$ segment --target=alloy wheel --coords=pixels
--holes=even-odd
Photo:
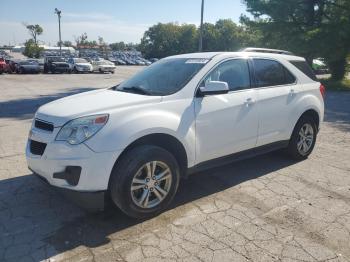
[[[308,122],[301,127],[301,128],[299,132],[299,136],[298,140],[297,145],[298,152],[302,155],[306,155],[312,146],[313,145],[314,137],[314,131],[312,126]]]
[[[172,182],[172,174],[170,169],[168,165],[163,162],[159,161],[152,161],[145,164],[138,170],[133,178],[131,185],[131,193],[133,202],[139,207],[147,209],[152,208],[160,204],[165,198],[168,194],[170,190]]]

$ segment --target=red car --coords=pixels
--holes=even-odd
[[[0,74],[5,73],[3,72],[10,73],[11,71],[9,64],[6,63],[5,59],[1,58],[0,59]]]

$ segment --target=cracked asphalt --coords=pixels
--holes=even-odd
[[[172,206],[163,214],[155,218],[143,221],[127,218],[119,211],[110,207],[104,212],[91,214],[77,207],[32,175],[26,165],[24,149],[33,114],[38,107],[47,102],[70,94],[114,85],[141,68],[139,67],[118,67],[115,75],[0,75],[0,261],[193,261],[350,261],[350,93],[327,92],[325,121],[322,126],[314,152],[309,159],[301,162],[294,162],[280,152],[276,152],[196,174],[181,182],[180,189]]]

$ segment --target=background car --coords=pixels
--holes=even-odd
[[[72,72],[77,73],[87,72],[91,72],[93,71],[93,67],[92,67],[91,63],[89,63],[86,59],[82,58],[69,58],[67,62],[68,62],[69,65]]]
[[[65,57],[57,56],[46,56],[44,59],[44,73],[50,73],[48,72],[55,73],[63,73],[65,72],[70,73],[71,71],[69,64],[68,64],[64,58]]]
[[[107,60],[100,60],[98,61],[92,61],[93,71],[102,73],[109,72],[114,74],[115,70],[115,64]]]
[[[11,71],[9,64],[6,62],[4,58],[0,58],[0,74],[5,73],[10,73]]]
[[[15,73],[18,65],[16,64],[18,64],[18,60],[13,60],[11,59],[9,60],[8,61],[9,68],[10,72],[8,73]]]
[[[19,61],[17,64],[16,71],[18,74],[31,73],[40,73],[40,67],[38,62],[34,60],[22,60],[24,61]]]

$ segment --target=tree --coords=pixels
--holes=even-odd
[[[32,25],[24,24],[28,30],[35,44],[37,45],[37,36],[41,35],[43,33],[43,29],[40,25],[36,24],[37,25]]]
[[[268,47],[272,47],[290,50],[307,58],[310,64],[315,57],[324,57],[329,66],[334,80],[338,80],[343,78],[345,74],[346,62],[346,58],[350,51],[350,0],[286,0],[282,1],[278,0],[243,0],[247,5],[247,10],[255,17],[254,21],[244,16],[240,19],[246,26],[262,31],[262,40]]]
[[[173,23],[161,24],[163,23],[159,23],[149,28],[145,33],[141,41],[141,49],[147,58],[154,57],[159,58],[180,53],[179,47],[179,31],[180,25]]]
[[[73,47],[73,45],[71,41],[62,41],[62,46],[67,47]],[[57,46],[59,46],[59,42],[57,42]]]
[[[74,39],[76,43],[77,48],[80,48],[80,46],[85,45],[87,41],[87,39],[88,37],[86,32],[77,37],[74,37]]]
[[[23,54],[28,57],[31,58],[39,58],[41,53],[44,49],[43,48],[38,46],[33,39],[30,39],[25,42],[25,49]]]
[[[118,43],[113,43],[108,46],[114,51],[121,51],[126,49],[126,44],[123,42],[116,42]]]
[[[159,23],[151,27],[146,31],[141,41],[140,47],[145,56],[149,58],[153,57],[160,58],[171,55],[185,53],[196,52],[198,47],[199,28],[194,25],[188,24],[184,24],[180,25],[175,23],[171,23],[165,24]],[[257,42],[258,37],[248,36],[249,33],[253,31],[235,23],[229,19],[221,19],[214,24],[208,23],[204,23],[203,28],[203,51],[235,51],[249,43]]]

